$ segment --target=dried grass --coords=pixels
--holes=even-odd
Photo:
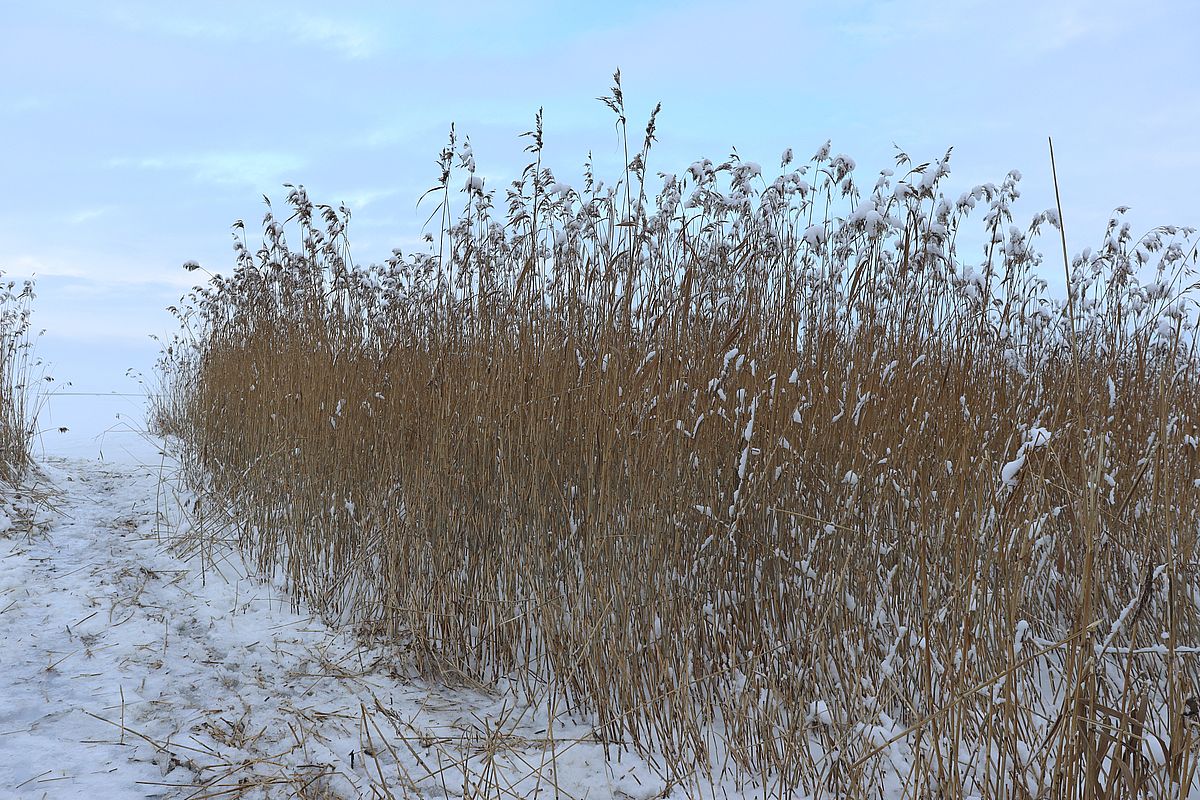
[[[30,447],[34,433],[33,413],[29,398],[29,377],[31,373],[31,342],[29,337],[31,306],[34,296],[32,283],[27,281],[20,285],[11,280],[4,281],[4,272],[0,269],[0,482],[13,485],[23,477],[29,465]]]
[[[851,160],[825,148],[768,183],[755,163],[700,161],[647,197],[654,116],[620,180],[609,187],[587,171],[581,190],[565,186],[542,163],[541,115],[529,137],[533,162],[501,196],[483,186],[468,143],[450,135],[434,197],[441,229],[429,251],[360,269],[347,256],[347,210],[312,204],[301,187],[290,187],[286,221],[268,211],[259,248],[236,226],[237,270],[196,290],[179,312],[186,331],[163,355],[166,392],[155,412],[207,497],[236,518],[241,543],[265,572],[280,571],[297,595],[333,616],[405,639],[424,673],[485,682],[512,676],[527,692],[594,715],[598,736],[659,755],[679,779],[738,771],[785,789],[866,798],[889,786],[909,797],[1165,796],[1191,784],[1197,760],[1187,724],[1200,641],[1196,586],[1200,401],[1193,321],[1195,248],[1190,230],[1164,226],[1138,238],[1116,217],[1099,247],[1068,262],[1069,301],[1048,291],[1034,238],[1062,214],[1041,212],[1024,231],[1012,225],[1019,175],[948,200],[942,193],[950,157],[915,166],[900,152],[897,168],[860,187]],[[977,203],[982,209],[983,257],[960,255],[955,242]],[[619,77],[606,103],[626,122]]]

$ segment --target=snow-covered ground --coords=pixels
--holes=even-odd
[[[650,765],[627,752],[608,760],[585,722],[547,708],[533,709],[487,691],[427,683],[409,674],[403,654],[362,645],[350,632],[336,632],[249,572],[233,550],[221,546],[202,562],[170,546],[182,513],[152,442],[130,437],[118,460],[48,454],[34,488],[51,493],[33,528],[18,518],[0,537],[0,797],[59,798],[301,797],[326,798],[449,796],[635,798],[693,794],[685,788],[668,786]],[[5,518],[23,516],[10,506]]]

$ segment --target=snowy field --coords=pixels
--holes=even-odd
[[[172,552],[169,540],[180,524],[180,504],[160,480],[171,475],[153,442],[127,434],[111,460],[51,454],[33,485],[50,506],[33,514],[8,505],[0,541],[0,699],[0,796],[28,798],[397,797],[489,796],[493,797],[644,798],[695,793],[666,784],[653,767],[626,752],[607,759],[588,726],[551,708],[521,708],[498,693],[431,685],[403,672],[404,654],[362,647],[350,633],[337,633],[253,576],[232,549],[217,549],[212,563]]]

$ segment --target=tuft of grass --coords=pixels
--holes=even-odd
[[[10,485],[17,483],[24,475],[30,463],[30,449],[35,430],[34,415],[29,397],[32,345],[29,336],[32,301],[35,296],[32,282],[26,281],[20,284],[12,280],[4,281],[4,272],[0,269],[0,482]]]
[[[531,163],[512,185],[490,189],[478,175],[469,141],[452,134],[441,156],[429,250],[361,268],[349,257],[347,209],[312,203],[302,186],[288,186],[286,218],[268,206],[260,243],[235,225],[235,270],[195,289],[177,311],[185,330],[162,356],[165,391],[154,416],[177,439],[192,480],[236,522],[241,543],[263,571],[283,574],[296,594],[332,616],[403,638],[423,672],[450,680],[513,680],[531,697],[551,696],[593,720],[598,738],[660,755],[673,782],[735,774],[785,790],[848,796],[1127,797],[1175,794],[1195,783],[1194,692],[1200,637],[1195,570],[1200,501],[1200,382],[1194,331],[1196,245],[1190,229],[1164,225],[1137,237],[1117,212],[1098,247],[1066,261],[1067,301],[1049,289],[1035,241],[1043,228],[1061,229],[1061,208],[1014,225],[1019,173],[952,197],[943,190],[951,155],[915,165],[907,155],[861,184],[852,159],[823,146],[803,165],[785,152],[776,178],[736,154],[651,178],[654,113],[614,184],[599,179],[588,161],[581,184],[567,185],[542,163],[541,113],[528,137]],[[606,102],[628,140],[619,73]],[[985,245],[961,251],[959,233]]]

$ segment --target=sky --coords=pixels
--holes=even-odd
[[[471,138],[480,172],[495,187],[516,176],[525,162],[523,133],[544,107],[547,165],[570,183],[589,152],[615,177],[620,150],[611,112],[595,98],[608,93],[613,69],[620,67],[632,132],[640,131],[656,101],[663,104],[650,171],[680,172],[698,158],[723,159],[732,149],[770,170],[787,146],[806,157],[828,139],[869,177],[892,164],[894,145],[925,162],[955,147],[947,186],[954,194],[1018,168],[1023,175],[1019,220],[1055,205],[1046,138],[1053,137],[1070,251],[1098,244],[1113,207],[1128,205],[1135,232],[1166,223],[1200,226],[1200,205],[1190,187],[1200,168],[1200,60],[1193,33],[1200,28],[1200,3],[1096,0],[909,2],[653,2],[557,3],[253,2],[0,2],[0,268],[11,278],[37,277],[38,348],[57,384],[82,392],[132,392],[152,385],[158,342],[176,329],[165,307],[178,301],[197,275],[180,268],[190,259],[217,273],[232,268],[230,224],[244,218],[252,231],[264,211],[263,194],[282,202],[285,183],[304,184],[314,202],[345,203],[354,211],[349,237],[356,262],[369,263],[417,246],[425,217],[415,202],[439,177],[435,162],[451,123]],[[60,396],[48,401],[44,427],[77,423],[91,434],[136,411],[137,401]]]

